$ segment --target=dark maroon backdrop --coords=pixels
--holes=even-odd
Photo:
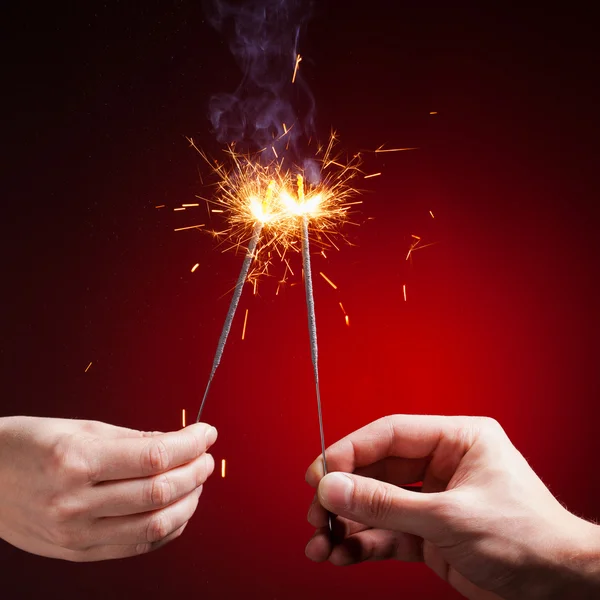
[[[325,427],[329,442],[382,415],[396,412],[489,415],[496,417],[556,495],[578,514],[598,519],[598,333],[598,196],[593,191],[598,153],[598,56],[591,16],[582,9],[492,9],[465,3],[429,3],[417,10],[410,2],[323,2],[302,44],[302,69],[316,95],[321,136],[334,126],[350,151],[386,145],[417,146],[420,150],[369,158],[369,166],[385,175],[365,182],[364,227],[351,231],[354,246],[314,262],[340,286],[337,292],[316,276]],[[1,413],[88,418],[144,429],[177,429],[182,407],[194,414],[206,378],[240,258],[215,251],[212,239],[193,232],[173,234],[173,227],[190,223],[194,216],[153,208],[190,202],[199,190],[198,159],[183,137],[190,134],[207,150],[217,151],[208,129],[206,101],[213,92],[232,90],[240,79],[223,41],[203,22],[200,1],[95,2],[4,7],[2,127],[2,276]],[[415,591],[423,598],[453,598],[457,596],[422,565],[383,563],[343,569],[309,563],[303,547],[311,532],[304,518],[311,494],[302,477],[319,448],[302,289],[296,285],[277,297],[268,281],[257,299],[246,293],[240,310],[250,309],[246,341],[241,341],[239,316],[204,416],[221,430],[214,458],[228,460],[228,477],[214,476],[184,537],[156,554],[123,561],[81,565],[42,559],[0,544],[2,598],[175,598],[181,595],[214,598],[361,598]],[[404,260],[412,233],[436,245],[415,254],[412,266]],[[344,326],[339,300],[350,314],[351,328]]]

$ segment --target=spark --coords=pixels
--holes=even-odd
[[[84,372],[87,373],[91,366],[92,366],[92,362],[90,362],[86,368]]]
[[[418,236],[414,234],[411,234],[411,237],[415,238],[417,240],[421,240],[421,237]]]
[[[396,148],[390,149],[386,149],[382,146],[380,147],[373,152],[378,153],[384,153],[395,152],[408,151],[420,149],[418,147]]]
[[[292,80],[292,84],[295,83],[300,63],[302,60],[301,54],[297,54]]]
[[[332,288],[337,290],[338,289],[337,285],[332,282],[323,272],[320,272],[320,274],[325,280]]]
[[[184,211],[187,209],[184,207],[178,207],[173,209],[175,212],[180,211]]]
[[[436,115],[439,113],[436,111],[432,111],[428,113],[431,115]]]
[[[343,302],[339,302],[339,305],[344,315],[346,315],[346,312],[342,303]]]
[[[187,204],[182,204],[182,207],[186,208],[193,207],[199,207],[199,203],[189,203]]]
[[[182,427],[185,428],[186,426],[186,410],[184,409],[182,409]]]
[[[223,213],[226,211],[219,209],[212,209],[211,213]]]
[[[160,205],[154,207],[157,209],[165,208],[166,205],[162,204],[164,205]]]
[[[404,301],[406,302],[407,300],[406,290],[406,286],[404,283],[403,288]]]
[[[192,267],[191,272],[194,273],[196,271],[199,266],[199,263],[197,263]]]
[[[345,319],[346,325],[349,327],[350,326],[349,321],[349,316],[347,315],[345,315]]]
[[[221,464],[221,477],[224,478],[226,477],[226,460],[224,459],[222,459]]]
[[[204,225],[206,224],[198,224],[200,225],[196,225],[179,228],[174,229],[175,232],[181,231],[194,229],[198,229],[206,226]]]
[[[247,325],[248,315],[249,309],[246,309],[243,327],[241,340],[242,339],[243,341],[245,338],[246,329]]]
[[[430,210],[429,212],[432,218],[435,218],[433,212]]]
[[[321,250],[321,253],[324,258],[328,258],[327,257],[324,250]]]
[[[364,176],[364,179],[368,179],[376,177],[382,175],[382,173],[380,172],[378,173],[372,174]]]

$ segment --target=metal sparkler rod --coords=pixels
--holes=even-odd
[[[255,257],[255,253],[261,234],[263,225],[260,221],[254,225],[253,234],[248,246],[246,255],[237,281],[229,308],[218,343],[216,353],[213,362],[211,371],[197,417],[196,422],[199,422],[215,373],[220,363],[231,327],[248,274],[251,265]]]
[[[328,471],[325,453],[325,443],[319,382],[318,357],[318,345],[312,277],[308,231],[308,216],[304,215],[302,221],[302,251],[308,321],[308,326],[313,370],[316,392],[319,426],[320,437],[323,461],[324,474],[327,475]],[[333,525],[332,521],[333,515],[328,512],[328,523],[330,535],[333,536]]]

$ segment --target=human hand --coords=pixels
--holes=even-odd
[[[325,451],[330,474],[324,477],[321,456],[307,470],[307,483],[318,489],[308,514],[308,521],[318,529],[306,548],[307,557],[318,562],[328,560],[337,565],[346,565],[368,560],[396,559],[406,561],[422,561],[463,595],[472,600],[499,599],[600,598],[600,528],[572,515],[555,499],[495,421],[486,418],[395,415],[378,420],[342,439]],[[327,509],[338,516],[334,529],[338,543],[332,548],[327,529]],[[398,487],[422,481],[422,493]]]
[[[0,537],[16,547],[38,555],[75,561],[93,561],[126,557],[145,553],[162,546],[180,535],[196,509],[202,486],[214,470],[214,459],[206,452],[217,438],[217,430],[205,424],[196,424],[177,432],[165,433],[146,433],[92,421],[22,417],[0,418]]]

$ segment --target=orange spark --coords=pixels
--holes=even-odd
[[[336,285],[322,272],[320,272],[320,274],[325,280],[332,288],[337,290],[338,289]]]
[[[302,58],[300,54],[298,54],[296,58],[296,59],[293,76],[292,79],[292,83],[295,83],[296,78],[299,67],[299,65],[302,60]]]
[[[439,113],[436,111],[432,111],[428,113],[431,115],[436,115]]]
[[[345,316],[346,314],[346,312],[344,308],[342,303],[340,302],[339,301],[339,305],[341,309],[344,314]]]
[[[179,208],[175,208],[172,210],[177,211],[182,211],[187,210],[183,207],[177,207]]]
[[[350,325],[349,324],[349,316],[347,315],[345,315],[345,320],[346,324],[349,328]]]
[[[86,368],[84,372],[87,373],[92,364],[92,362],[90,362]]]
[[[199,267],[199,263],[196,263],[191,270],[192,273],[194,273],[197,269]]]
[[[406,290],[406,286],[404,283],[403,288],[404,300],[406,303],[407,299]]]
[[[197,225],[179,228],[174,229],[175,232],[180,231],[188,230],[193,229],[202,228],[200,227],[205,227],[205,224],[201,224]]]
[[[324,258],[328,258],[327,257],[324,250],[322,250],[321,253]]]
[[[245,338],[246,329],[248,316],[249,309],[246,309],[245,317],[243,326],[242,337],[241,339],[244,340]]]
[[[218,209],[212,209],[211,213],[224,213],[224,210]]]
[[[432,218],[435,218],[434,215],[431,210],[429,212]]]
[[[226,474],[226,460],[224,459],[222,459],[221,464],[221,477],[224,478],[225,478]]]
[[[411,238],[412,237],[418,240],[421,240],[421,237],[417,236],[418,235],[411,234]]]
[[[197,203],[190,203],[186,204],[182,204],[182,207],[186,208],[189,207],[199,207],[199,204]]]
[[[161,205],[155,206],[156,209],[160,209],[165,207],[167,205],[162,204],[164,205]]]
[[[381,175],[382,173],[380,172],[378,173],[372,174],[364,176],[364,179],[367,179],[376,177]]]
[[[182,409],[182,427],[185,428],[186,426],[186,410],[184,409]]]
[[[416,147],[404,148],[384,149],[382,145],[381,147],[375,150],[375,153],[394,152],[406,151],[420,149]]]

